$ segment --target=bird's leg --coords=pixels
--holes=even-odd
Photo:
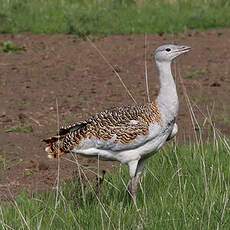
[[[137,192],[140,179],[140,176],[136,176],[132,178],[129,183],[128,187],[128,191],[134,202],[135,204],[136,202],[136,196]]]
[[[135,179],[136,171],[138,165],[138,161],[140,160],[134,160],[136,161],[132,161],[128,163],[129,168],[129,172],[131,179],[129,182],[128,187],[128,191],[129,195],[133,198],[134,192],[134,186],[135,182],[134,184]]]
[[[104,178],[106,171],[104,170],[102,170],[102,175],[97,175],[96,180],[96,190],[99,195],[100,193],[100,188],[104,180]]]
[[[134,202],[135,204],[136,202],[136,196],[141,176],[144,166],[144,160],[140,159],[142,160],[129,162],[129,170],[131,178],[128,185],[128,191]]]

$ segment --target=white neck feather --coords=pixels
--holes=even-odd
[[[176,116],[178,112],[179,104],[176,88],[176,86],[172,75],[171,68],[171,62],[160,62],[156,61],[156,65],[157,65],[159,71],[160,83],[160,90],[159,94],[157,98],[157,102],[161,112],[169,119],[170,119]]]

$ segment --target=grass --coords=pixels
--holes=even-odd
[[[27,125],[23,124],[25,125],[20,125],[11,127],[5,130],[5,132],[9,132],[20,133],[32,133],[33,131],[33,129],[31,125]]]
[[[190,71],[186,74],[185,78],[187,79],[191,79],[192,80],[197,79],[206,75],[207,75],[207,70],[205,69],[195,69]]]
[[[86,179],[84,185],[76,180],[70,183],[64,185],[60,188],[58,199],[56,199],[55,192],[50,192],[37,194],[30,198],[24,193],[18,196],[12,204],[6,203],[0,205],[0,222],[2,225],[2,229],[113,229],[230,229],[230,170],[229,163],[230,157],[229,144],[222,139],[222,143],[216,142],[212,145],[186,146],[178,147],[171,145],[150,159],[144,174],[142,184],[142,189],[140,190],[136,207],[130,202],[126,192],[125,185],[128,180],[127,168],[123,167],[107,176],[101,188],[100,195],[97,196],[93,185],[88,183]]]
[[[17,52],[25,50],[25,48],[23,47],[21,47],[12,42],[13,41],[8,40],[6,41],[5,41],[1,43],[0,44],[0,51],[7,53],[10,53]]]
[[[211,28],[230,27],[230,2],[227,0],[145,0],[142,1],[138,0],[83,0],[76,1],[70,0],[54,0],[50,1],[46,0],[27,0],[23,1],[13,0],[6,1],[0,0],[0,22],[0,33],[17,33],[22,32],[45,33],[66,33],[77,34],[78,36],[93,35],[127,34],[150,33],[170,33],[183,32],[189,29],[198,29],[202,30]]]
[[[0,152],[0,170],[5,170],[6,168],[7,163],[8,163],[6,159],[6,153],[1,151]]]

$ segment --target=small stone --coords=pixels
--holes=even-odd
[[[6,112],[2,112],[2,114],[0,114],[0,118],[6,117]]]
[[[222,85],[218,82],[214,82],[209,86],[214,87],[220,87]]]

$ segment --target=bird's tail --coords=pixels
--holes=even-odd
[[[62,141],[63,137],[61,136],[55,136],[45,139],[41,140],[47,144],[47,145],[45,149],[46,153],[47,151],[48,157],[49,158],[53,159],[54,158],[58,158],[64,154],[67,153],[64,149],[63,146],[63,139]]]
[[[57,135],[46,139],[41,140],[47,144],[47,146],[45,149],[45,150],[48,154],[48,158],[57,158],[66,153],[69,153],[70,151],[69,145],[64,142],[67,138],[67,142],[70,142],[70,139],[74,137],[69,137],[70,134],[74,132],[79,133],[81,137],[83,134],[84,136],[85,131],[87,128],[88,121],[84,121],[82,122],[76,123],[72,125],[65,127],[63,127],[59,130]]]

